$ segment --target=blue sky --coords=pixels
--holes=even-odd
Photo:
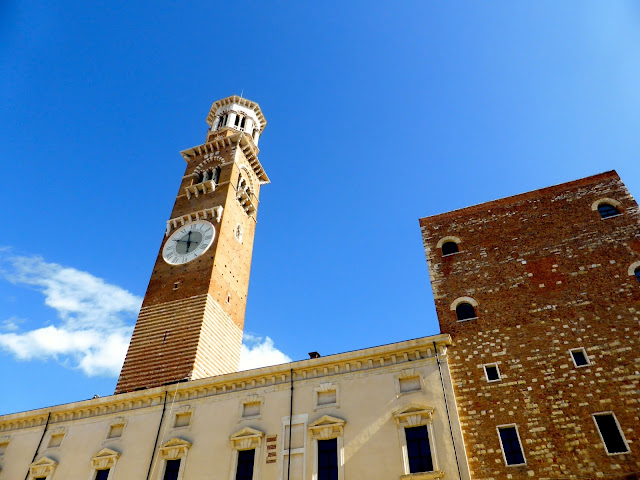
[[[5,385],[12,384],[12,395],[0,395],[0,414],[112,394],[123,349],[145,290],[184,167],[179,151],[204,142],[208,109],[214,100],[238,93],[260,103],[269,123],[260,142],[262,162],[273,183],[262,189],[246,323],[247,349],[256,357],[303,359],[310,350],[329,354],[438,333],[417,218],[616,169],[632,192],[640,196],[638,156],[640,149],[640,6],[633,2],[322,2],[54,2],[9,0],[0,4],[0,147],[2,151],[0,253],[0,371]]]

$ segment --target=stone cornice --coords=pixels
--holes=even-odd
[[[223,132],[209,137],[208,141],[201,145],[184,150],[180,152],[187,163],[200,156],[217,152],[224,148],[231,146],[238,145],[241,149],[256,175],[261,185],[271,183],[258,158],[259,149],[253,142],[250,136],[242,132],[231,134],[228,132]]]
[[[326,378],[328,382],[334,376],[365,372],[397,366],[398,371],[405,369],[408,363],[420,360],[435,361],[434,348],[435,342],[442,360],[446,354],[447,346],[451,345],[451,337],[447,334],[440,334],[391,344],[311,359],[222,375],[172,385],[125,393],[46,408],[0,416],[0,433],[21,429],[41,427],[45,425],[48,414],[51,413],[50,425],[94,417],[119,414],[129,411],[145,408],[161,408],[166,391],[167,402],[191,400],[211,396],[238,393],[249,393],[256,388],[278,386],[288,387],[291,380],[290,370],[293,370],[293,381],[302,381]]]

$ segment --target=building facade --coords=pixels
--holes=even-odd
[[[267,123],[258,104],[234,95],[214,103],[206,120],[210,127],[204,144],[181,152],[187,164],[114,395],[38,410],[0,416],[0,480],[199,480],[205,478],[229,480],[417,480],[588,479],[638,479],[640,430],[640,209],[614,171],[600,175],[420,220],[441,334],[408,341],[237,373],[242,335],[260,186],[270,181],[258,159],[258,140]]]
[[[454,343],[449,360],[473,479],[496,479],[637,478],[640,471],[640,258],[640,213],[638,205],[614,171],[599,175],[423,219],[420,223],[441,331],[452,335]]]

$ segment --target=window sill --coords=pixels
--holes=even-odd
[[[450,257],[458,254],[462,252],[459,251],[457,252],[455,252],[447,254],[443,254],[442,257],[443,258]]]
[[[477,317],[474,317],[465,319],[459,320],[456,321],[459,323],[467,322],[469,321],[476,320],[479,318]]]
[[[602,216],[601,219],[602,220],[609,220],[607,219],[618,217],[624,215],[621,213],[619,213],[614,215],[608,216],[603,218]]]
[[[441,471],[435,471],[431,472],[424,472],[408,474],[399,476],[400,480],[427,480],[438,479],[444,477],[445,472]]]

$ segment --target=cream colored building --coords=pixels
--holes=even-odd
[[[93,480],[100,478],[111,480],[163,480],[166,469],[178,466],[178,480],[214,479],[235,480],[240,451],[254,454],[252,478],[256,480],[317,479],[319,441],[335,439],[338,479],[470,479],[468,470],[447,361],[448,335],[436,335],[373,348],[132,392],[0,417],[0,479]],[[427,472],[410,474],[405,428],[426,427],[433,468]]]

